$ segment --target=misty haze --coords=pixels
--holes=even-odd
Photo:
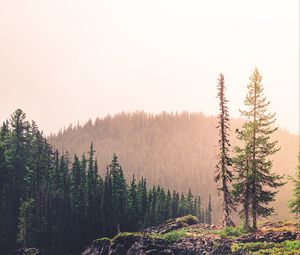
[[[191,1],[106,0],[102,1],[1,1],[0,7],[0,255],[157,255],[161,254],[260,255],[300,255],[300,220],[299,51],[299,2],[295,0],[239,1],[235,0]]]

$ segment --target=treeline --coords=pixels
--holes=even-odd
[[[141,178],[137,181],[134,176],[129,184],[125,180],[122,168],[115,154],[101,177],[98,170],[98,163],[92,143],[87,155],[83,154],[79,158],[76,154],[72,157],[67,153],[60,155],[47,141],[34,122],[29,123],[21,110],[17,110],[2,126],[0,132],[0,251],[4,254],[15,249],[19,246],[36,247],[42,250],[47,254],[78,254],[82,248],[96,238],[103,236],[113,236],[119,231],[136,231],[141,228],[158,224],[168,219],[189,214],[195,215],[203,222],[211,223],[211,200],[203,207],[199,196],[194,196],[190,190],[187,194],[166,190],[159,186],[147,187],[146,178]]]
[[[143,176],[147,179],[148,184],[158,184],[166,188],[173,189],[187,193],[189,188],[196,194],[201,195],[202,203],[207,205],[208,201],[207,193],[211,193],[213,199],[212,204],[214,213],[213,224],[220,224],[223,214],[221,197],[217,198],[217,186],[214,180],[214,169],[217,162],[216,156],[219,152],[218,145],[219,136],[215,127],[218,125],[218,119],[214,116],[206,116],[201,113],[170,113],[150,114],[142,112],[122,113],[93,120],[81,125],[76,125],[50,137],[49,142],[55,146],[60,152],[68,151],[72,154],[80,155],[86,151],[92,141],[96,149],[95,156],[97,156],[101,173],[105,171],[105,166],[109,164],[113,153],[117,153],[119,159],[126,170],[124,174],[129,181],[134,173],[137,179]],[[272,157],[274,161],[273,169],[274,173],[294,176],[294,168],[297,163],[296,155],[299,149],[299,136],[291,134],[286,131],[280,129],[272,135],[272,139],[279,141],[278,146],[282,148]],[[290,182],[280,188],[280,193],[276,197],[276,201],[272,202],[276,211],[273,219],[280,220],[293,217],[287,209],[287,197],[292,196],[292,186]],[[234,131],[242,128],[243,119],[230,118],[230,126],[229,137],[231,145],[230,157],[232,155],[234,147],[241,144]]]

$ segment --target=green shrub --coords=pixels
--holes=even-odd
[[[221,230],[218,230],[214,232],[219,235],[219,236],[223,238],[232,237],[238,237],[242,235],[247,233],[247,231],[242,227],[225,227]]]
[[[179,230],[175,230],[162,235],[164,240],[166,240],[170,242],[174,242],[186,236],[187,231],[183,229]]]
[[[195,216],[191,215],[187,215],[176,219],[176,222],[181,223],[183,225],[191,225],[199,223],[199,219]]]

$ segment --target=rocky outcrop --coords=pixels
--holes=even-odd
[[[230,240],[222,241],[222,242],[211,236],[202,235],[195,238],[185,238],[174,241],[166,240],[162,238],[159,238],[159,236],[187,227],[191,227],[194,229],[210,230],[215,229],[215,226],[206,224],[199,224],[199,221],[194,217],[189,216],[176,219],[170,220],[165,223],[155,227],[145,229],[142,233],[122,233],[111,240],[105,238],[96,240],[81,254],[86,255],[142,255],[179,254],[185,255],[202,254],[210,254],[214,255],[221,254],[230,254]]]
[[[161,239],[150,238],[141,236],[126,236],[121,239],[117,242],[113,241],[109,248],[110,249],[105,249],[105,253],[103,253],[103,248],[98,242],[98,246],[93,246],[93,248],[88,247],[83,254],[86,255],[142,255],[156,255],[169,254],[188,255],[209,254],[214,255],[227,254],[231,254],[230,247],[231,243],[228,240],[224,242],[216,242],[212,239],[203,237],[201,238],[185,238],[175,242],[171,242]]]
[[[204,224],[200,224],[195,221],[188,222],[184,220],[171,220],[157,227],[145,229],[145,231],[140,233],[121,233],[110,241],[106,238],[96,240],[81,254],[86,255],[160,255],[164,254],[193,255],[203,254],[210,255],[249,255],[248,251],[241,249],[236,249],[233,253],[232,246],[237,244],[254,243],[258,242],[267,243],[282,243],[288,240],[297,240],[300,236],[300,232],[296,225],[284,226],[263,225],[260,230],[249,234],[245,234],[239,237],[233,237],[224,238],[217,234],[219,229],[217,226]],[[185,235],[174,240],[166,238],[166,234],[170,233],[185,230]]]

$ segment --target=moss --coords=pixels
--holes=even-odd
[[[96,241],[107,241],[111,242],[111,239],[107,237],[104,237],[96,239]]]
[[[247,233],[248,231],[242,227],[240,226],[236,227],[224,227],[224,228],[220,230],[214,231],[214,233],[219,235],[219,236],[223,238],[234,237],[238,237],[242,235]]]
[[[199,223],[199,219],[195,216],[191,215],[187,215],[176,219],[176,222],[181,223],[183,225],[191,225]]]
[[[147,235],[148,238],[157,239],[161,239],[169,242],[173,242],[177,241],[186,236],[187,232],[187,230],[185,229],[179,229],[181,230],[176,230],[168,232],[169,233],[161,234],[153,234]]]
[[[140,232],[122,232],[120,233],[111,240],[113,242],[118,242],[118,240],[119,240],[130,237],[141,237],[142,235],[142,233]]]

